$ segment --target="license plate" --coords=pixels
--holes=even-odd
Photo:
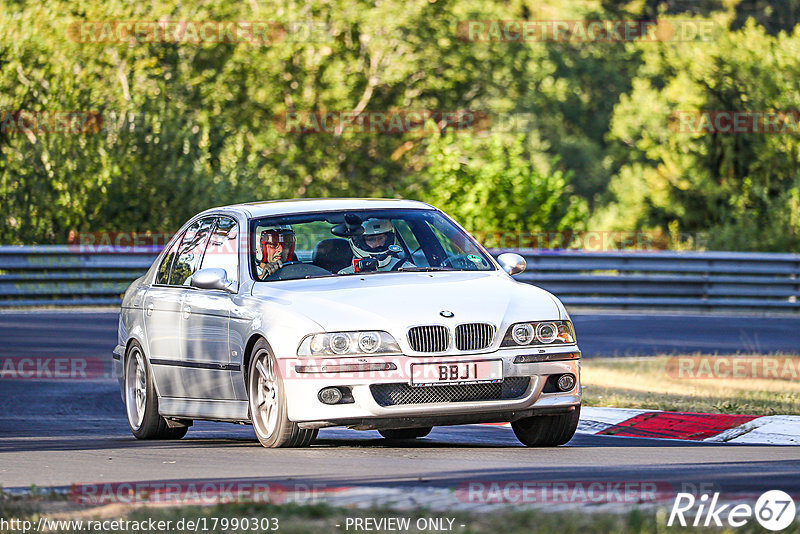
[[[452,384],[479,383],[488,383],[503,382],[503,367],[502,360],[486,360],[484,361],[428,363],[412,364],[411,369],[411,385],[420,386]]]

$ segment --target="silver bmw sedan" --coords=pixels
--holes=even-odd
[[[407,440],[425,436],[433,426],[510,421],[517,438],[527,446],[556,446],[570,441],[576,429],[580,412],[580,355],[571,321],[559,299],[538,287],[517,282],[510,276],[526,269],[522,256],[502,253],[496,260],[458,224],[433,206],[414,201],[369,199],[324,199],[260,202],[214,208],[194,216],[173,237],[145,275],[134,281],[124,294],[113,358],[131,431],[138,439],[180,439],[196,419],[252,424],[259,441],[266,447],[302,447],[312,444],[320,428],[335,426],[378,431],[389,440]]]

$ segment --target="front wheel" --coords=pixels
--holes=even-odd
[[[580,415],[580,404],[572,411],[565,414],[534,416],[518,420],[511,423],[512,429],[519,440],[527,446],[536,447],[551,447],[565,444],[571,440],[576,431]]]
[[[128,422],[133,435],[138,439],[181,439],[188,430],[187,426],[170,428],[164,418],[158,414],[158,401],[153,381],[147,366],[145,357],[139,342],[133,341],[128,350],[125,361],[124,383],[125,387],[125,402]]]
[[[383,437],[389,440],[409,440],[423,437],[431,433],[432,427],[420,427],[418,428],[390,429],[382,429],[378,431]]]
[[[275,357],[270,352],[266,341],[262,339],[255,344],[248,368],[248,395],[251,420],[259,442],[265,447],[271,448],[286,447],[302,447],[310,445],[316,438],[318,430],[302,429],[288,419],[287,412],[287,404],[283,380],[280,374]]]

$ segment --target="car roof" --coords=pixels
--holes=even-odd
[[[351,209],[355,210],[364,209],[436,209],[432,206],[419,201],[396,199],[359,198],[325,198],[323,199],[293,199],[251,202],[218,207],[207,210],[203,213],[223,210],[228,211],[236,211],[244,214],[250,218],[322,211],[334,211]]]

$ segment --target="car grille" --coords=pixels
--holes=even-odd
[[[448,328],[444,326],[430,325],[432,326],[421,326],[413,327],[409,330],[408,335],[409,344],[414,351],[431,353],[444,352],[449,348],[450,342],[450,338]]]
[[[376,403],[383,407],[401,405],[435,403],[488,401],[501,400],[509,400],[521,398],[527,390],[529,383],[529,377],[510,377],[499,383],[430,386],[426,387],[413,387],[405,383],[383,384],[374,384],[370,386],[371,391]]]
[[[463,351],[484,349],[492,343],[496,329],[493,325],[484,323],[471,323],[458,325],[455,330],[455,338],[456,348]]]

